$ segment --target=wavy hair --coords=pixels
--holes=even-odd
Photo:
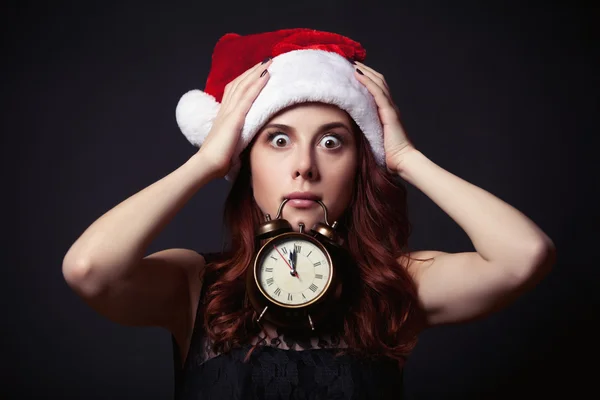
[[[377,165],[366,138],[352,119],[357,145],[358,165],[354,190],[350,205],[340,220],[346,248],[355,261],[356,284],[352,288],[353,293],[344,319],[342,337],[348,346],[339,353],[350,352],[369,357],[386,356],[403,362],[416,344],[423,316],[418,304],[417,290],[414,282],[406,270],[396,261],[401,255],[411,260],[410,254],[406,249],[411,226],[407,216],[407,191],[402,181]],[[206,265],[205,276],[215,277],[207,283],[204,305],[204,326],[213,343],[214,352],[225,352],[244,343],[260,331],[254,311],[245,299],[245,274],[258,248],[255,238],[255,228],[264,221],[263,214],[254,200],[250,182],[250,167],[249,154],[254,141],[240,155],[241,167],[226,200],[224,211],[224,220],[230,241],[229,250],[222,253],[222,257]]]

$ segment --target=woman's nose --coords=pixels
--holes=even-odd
[[[295,160],[294,177],[295,179],[301,177],[308,180],[314,180],[319,178],[318,170],[315,155],[312,149],[306,148],[302,149],[298,148]]]

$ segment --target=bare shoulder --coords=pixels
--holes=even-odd
[[[420,250],[407,253],[409,254],[404,254],[397,258],[397,262],[406,269],[409,273],[414,279],[418,277],[420,271],[422,273],[423,268],[433,264],[437,256],[443,255],[448,253],[442,251],[434,250]]]
[[[203,255],[191,249],[179,248],[170,248],[152,254],[144,258],[142,268],[151,271],[157,271],[157,278],[161,281],[156,283],[164,285],[165,295],[173,298],[172,302],[167,301],[166,315],[163,323],[154,323],[166,328],[176,336],[186,335],[194,323],[198,301],[201,289],[206,261]]]
[[[205,262],[204,257],[194,250],[181,248],[170,248],[153,253],[140,260],[140,264],[127,276],[111,282],[102,290],[88,294],[81,290],[77,290],[77,282],[71,283],[85,301],[100,314],[120,324],[132,326],[156,326],[166,328],[174,334],[181,335],[193,321],[195,315],[196,301],[200,288]]]
[[[196,317],[199,297],[201,292],[206,261],[203,255],[191,249],[179,248],[171,248],[151,254],[144,259],[147,265],[155,264],[159,268],[178,270],[172,273],[180,273],[180,278],[171,284],[167,283],[167,291],[174,301],[166,301],[165,317],[154,324],[166,328],[175,338],[181,350],[187,353],[187,351]]]
[[[540,265],[535,256],[523,259],[522,270],[534,272],[518,274],[514,273],[514,266],[508,268],[505,264],[488,261],[476,252],[447,253],[439,251],[428,250],[426,251],[416,251],[406,256],[402,256],[397,259],[398,263],[406,268],[416,284],[421,306],[425,312],[428,325],[433,325],[463,322],[485,317],[505,307],[536,283],[538,278],[535,274],[536,268],[547,270],[545,264]]]
[[[189,277],[201,279],[205,264],[205,260],[203,255],[192,249],[180,248],[170,248],[153,253],[145,257],[143,262],[147,264],[157,263],[160,264],[164,267],[172,267],[180,270],[188,275]]]
[[[172,267],[180,270],[188,277],[188,282],[192,287],[199,286],[202,281],[205,266],[206,262],[204,256],[198,252],[194,250],[183,248],[169,248],[171,249],[162,250],[145,257],[146,262],[149,263],[155,262],[167,268]]]

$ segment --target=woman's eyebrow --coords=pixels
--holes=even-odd
[[[318,127],[318,131],[323,131],[331,129],[340,127],[344,128],[349,132],[351,131],[350,130],[348,126],[342,122],[330,122],[332,123],[327,123],[322,125]],[[283,124],[271,123],[273,124],[268,124],[263,127],[263,129],[272,128],[287,130],[292,131],[296,131],[293,127]]]

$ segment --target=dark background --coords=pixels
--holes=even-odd
[[[404,125],[417,148],[442,167],[500,197],[527,215],[555,241],[559,258],[552,272],[534,289],[505,310],[478,322],[426,330],[405,370],[406,396],[410,399],[540,398],[552,394],[576,399],[585,389],[595,391],[599,332],[592,324],[598,315],[597,206],[597,177],[591,173],[599,154],[591,139],[598,131],[598,10],[573,1],[541,6],[523,2],[479,3],[396,1],[394,6],[372,1],[354,2],[165,2],[161,4],[109,2],[10,2],[2,10],[2,202],[7,228],[2,230],[3,308],[1,398],[170,399],[172,394],[171,336],[161,329],[124,327],[108,321],[86,306],[67,286],[61,274],[61,260],[72,243],[97,218],[118,203],[176,169],[196,151],[177,129],[174,106],[186,90],[204,87],[214,43],[227,31],[244,34],[303,26],[345,34],[362,43],[368,51],[366,63],[386,76],[403,117]],[[148,253],[170,247],[184,247],[213,252],[221,247],[221,206],[230,185],[224,180],[203,187],[151,246]],[[416,249],[437,249],[450,252],[473,251],[472,243],[460,227],[416,188],[409,185],[410,216],[415,229],[409,243]]]

